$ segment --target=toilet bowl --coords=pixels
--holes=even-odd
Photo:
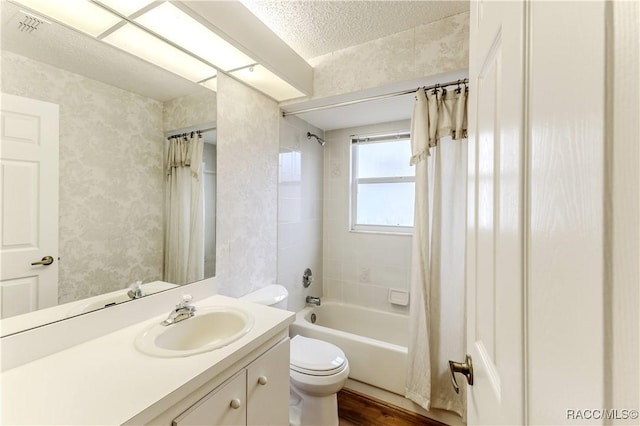
[[[290,377],[291,391],[294,402],[290,410],[290,422],[291,426],[322,425],[338,425],[337,393],[344,385],[348,377],[349,371],[348,362],[342,350],[333,344],[321,340],[309,338],[297,335],[291,340],[290,361]]]
[[[309,426],[314,425],[338,426],[337,393],[344,385],[349,375],[349,364],[343,351],[338,347],[328,342],[297,335],[290,340],[290,426]],[[286,309],[288,292],[285,287],[278,285],[270,285],[240,298],[241,299],[279,308]]]

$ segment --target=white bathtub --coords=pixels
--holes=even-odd
[[[349,378],[381,388],[399,395],[404,395],[407,358],[408,332],[408,316],[330,301],[323,301],[320,307],[308,307],[297,313],[296,320],[290,327],[290,336],[300,335],[324,340],[334,344],[343,350],[349,362],[350,370]],[[313,313],[316,318],[315,324],[310,321]]]

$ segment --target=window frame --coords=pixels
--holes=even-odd
[[[350,144],[351,166],[349,181],[350,179],[350,204],[349,231],[357,233],[371,233],[401,235],[412,235],[414,226],[388,225],[366,225],[357,223],[357,211],[358,184],[365,184],[388,183],[415,183],[415,173],[413,176],[391,177],[358,178],[358,146],[364,144],[380,143],[398,141],[410,139],[410,132],[408,130],[389,133],[381,133],[369,135],[350,135]]]

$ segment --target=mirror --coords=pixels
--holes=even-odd
[[[166,163],[168,136],[201,130],[204,139],[203,166],[203,232],[207,246],[204,250],[203,273],[197,279],[211,277],[215,272],[215,150],[216,93],[57,23],[45,23],[32,30],[19,6],[2,0],[2,92],[59,105],[59,214],[57,306],[40,306],[40,311],[25,314],[24,302],[12,303],[11,297],[24,293],[30,309],[39,308],[37,298],[29,288],[8,290],[3,281],[2,335],[126,301],[140,294],[135,287],[130,293],[128,286],[140,281],[145,295],[183,284],[165,282],[164,269],[167,168]]]

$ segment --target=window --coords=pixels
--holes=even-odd
[[[411,155],[411,146],[409,132],[399,134],[367,136],[352,136],[351,222],[351,230],[360,231],[410,233],[413,227],[415,170],[409,163]]]

